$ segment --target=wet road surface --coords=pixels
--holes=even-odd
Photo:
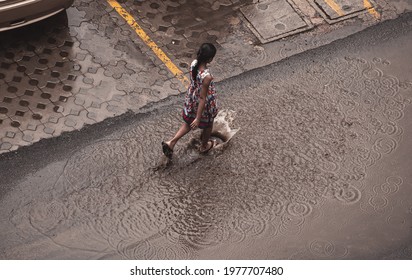
[[[173,163],[165,168],[155,169],[162,160],[160,142],[173,134],[180,124],[181,97],[172,97],[147,109],[146,113],[125,115],[60,137],[46,140],[0,157],[1,182],[0,257],[7,259],[306,259],[410,259],[412,255],[411,231],[412,227],[412,200],[411,181],[412,151],[409,144],[412,137],[412,79],[412,62],[409,54],[412,43],[412,14],[383,24],[340,41],[219,83],[220,107],[234,112],[231,127],[240,129],[224,150],[209,156],[198,156],[191,147],[189,135],[177,145]]]

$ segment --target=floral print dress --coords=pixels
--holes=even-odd
[[[209,127],[212,123],[218,112],[216,91],[212,76],[209,69],[205,69],[197,73],[195,81],[193,78],[192,72],[197,63],[197,60],[194,60],[191,65],[190,70],[190,82],[185,99],[184,107],[183,112],[183,118],[186,123],[190,124],[196,118],[201,90],[203,81],[206,76],[211,76],[212,80],[209,86],[206,98],[205,107],[200,121],[199,128],[204,128]]]

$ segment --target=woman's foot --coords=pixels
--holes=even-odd
[[[203,144],[200,148],[199,151],[201,154],[205,154],[207,153],[215,146],[216,142],[217,141],[212,140],[208,140],[208,141],[205,147],[203,147]]]
[[[173,155],[173,149],[169,146],[170,145],[166,143],[168,142],[163,142],[162,140],[162,149],[164,154],[167,158],[171,159]]]

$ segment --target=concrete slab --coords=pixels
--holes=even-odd
[[[345,20],[356,16],[367,11],[368,9],[376,7],[375,3],[369,0],[366,1],[362,0],[312,0],[310,2],[314,8],[318,11],[327,22],[331,24],[337,22]]]
[[[263,44],[275,40],[313,28],[313,26],[310,21],[298,13],[294,7],[294,4],[285,0],[276,0],[274,1],[262,1],[243,7],[240,9],[244,17],[247,21],[247,24],[251,30],[259,39]]]

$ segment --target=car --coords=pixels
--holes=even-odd
[[[44,19],[50,17],[63,11],[68,8],[73,4],[74,0],[0,0],[0,32],[16,28],[30,24]]]

